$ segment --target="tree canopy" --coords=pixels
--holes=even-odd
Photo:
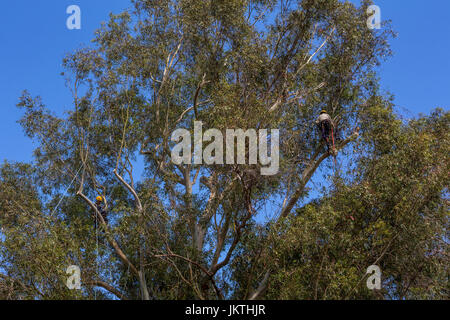
[[[378,66],[392,54],[388,42],[395,34],[387,21],[379,31],[367,28],[367,7],[373,3],[365,0],[358,6],[339,0],[133,0],[132,9],[113,16],[96,32],[92,45],[67,55],[63,61],[65,82],[73,97],[71,109],[60,118],[45,106],[43,99],[25,91],[17,106],[24,111],[19,122],[27,136],[37,143],[32,164],[4,162],[0,170],[0,299],[381,299],[448,299],[448,253],[449,113],[439,109],[406,122],[396,113],[391,96],[379,89]],[[201,121],[204,129],[280,129],[280,163],[277,175],[261,176],[259,164],[176,164],[171,161],[172,133],[182,127],[194,134],[194,121]],[[337,166],[313,124],[321,109],[326,109],[338,126],[340,139],[336,141]],[[373,291],[366,288],[366,268],[375,264],[381,267],[383,278],[382,289]],[[82,290],[68,289],[66,269],[72,264],[81,267]],[[101,194],[110,222],[105,223],[94,201]],[[326,172],[327,188],[323,190],[311,184],[312,178]],[[102,221],[95,229],[92,215]],[[310,201],[313,190],[320,195]]]

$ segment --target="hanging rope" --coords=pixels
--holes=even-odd
[[[334,129],[332,125],[331,127],[332,139],[333,146],[332,148],[334,161],[335,167],[335,171],[337,166],[336,157],[336,151],[334,137]]]
[[[95,220],[96,238],[96,266],[97,278],[100,278],[98,277],[99,269],[98,259],[99,253],[98,234],[98,222],[97,211],[96,213]],[[94,290],[94,300],[96,300],[96,290]]]
[[[51,213],[50,216],[52,216],[56,210],[57,210],[65,196],[66,196],[68,190],[70,189],[77,177],[82,168],[83,168],[84,164],[82,164],[76,173],[69,186],[64,193],[59,201],[57,205]]]

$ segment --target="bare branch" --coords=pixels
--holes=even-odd
[[[301,65],[297,71],[296,70],[295,76],[297,76],[300,71],[307,65],[308,65],[313,58],[322,48],[328,41],[331,37],[335,30],[335,28],[333,28],[329,35],[327,37],[323,42],[317,49],[308,59],[302,66]]]
[[[204,74],[200,83],[197,88],[194,96],[193,105],[195,116],[196,119],[198,119],[198,109],[197,111],[198,103],[198,97],[201,90],[209,81],[206,81],[206,74]]]
[[[141,202],[137,193],[134,188],[130,185],[117,173],[117,169],[113,169],[115,170],[113,171],[118,180],[132,193],[135,199],[139,212],[142,212],[143,208]]]
[[[105,289],[113,294],[122,300],[129,300],[124,294],[117,289],[107,283],[103,281],[98,280],[96,281],[90,281],[85,284],[95,286],[101,287]]]
[[[250,295],[249,300],[255,300],[263,294],[266,290],[268,286],[268,282],[270,275],[270,271],[267,271],[263,279],[257,289]]]

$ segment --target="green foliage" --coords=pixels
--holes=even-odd
[[[42,99],[25,91],[17,105],[24,112],[19,124],[36,145],[33,164],[3,164],[0,173],[0,298],[9,299],[213,299],[254,297],[279,299],[410,298],[445,298],[448,293],[446,261],[448,176],[448,114],[440,110],[404,125],[395,115],[391,98],[380,93],[376,69],[391,53],[388,41],[394,34],[387,22],[379,32],[366,28],[366,7],[372,3],[364,0],[359,7],[337,0],[274,1],[218,0],[132,0],[133,9],[114,16],[97,31],[90,47],[78,50],[64,57],[66,84],[73,97],[73,107],[61,118],[47,110]],[[175,165],[170,158],[172,132],[179,127],[192,130],[194,120],[202,121],[205,129],[280,129],[280,169],[278,175],[261,177],[259,165]],[[303,203],[309,180],[329,157],[312,123],[325,107],[341,129],[340,157],[349,161],[348,171],[335,178],[332,190],[313,203]],[[377,261],[385,274],[384,291],[375,294],[364,288],[364,269]],[[70,291],[65,285],[67,266],[74,264],[82,269],[82,291]],[[92,199],[102,194],[110,223],[94,229],[92,217],[97,211]],[[287,196],[290,207],[284,219],[276,219],[282,205],[278,199]],[[262,286],[264,275],[269,275],[269,290],[254,290]],[[144,162],[144,173],[136,173],[135,162]],[[273,215],[263,216],[269,207]],[[302,209],[290,210],[302,203]]]
[[[380,298],[403,299],[448,299],[448,293],[448,191],[449,179],[448,175],[449,131],[449,113],[438,110],[429,117],[422,117],[405,125],[398,125],[398,121],[386,122],[382,127],[387,138],[384,145],[377,145],[377,149],[367,157],[359,157],[358,178],[349,183],[338,184],[328,197],[299,209],[282,231],[283,238],[275,238],[273,246],[276,253],[273,268],[277,270],[274,276],[274,285],[268,294],[268,298],[297,299],[376,299]],[[374,292],[367,289],[364,276],[366,268],[373,264],[381,266],[383,279],[382,290]],[[370,139],[366,143],[373,146],[374,141]]]

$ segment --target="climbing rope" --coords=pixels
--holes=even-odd
[[[84,166],[82,163],[80,167],[77,171],[73,177],[73,178],[67,189],[65,191],[61,197],[55,208],[54,208],[50,214],[50,216],[54,216],[53,215],[59,207],[60,206],[68,191],[71,188],[79,174],[81,170]],[[98,220],[97,211],[96,214],[95,220],[96,238],[96,267],[97,277],[99,280],[99,273],[100,269],[99,262],[99,243],[98,224]],[[54,147],[47,143],[47,142],[44,136],[40,133],[38,134],[42,137],[42,142],[48,147],[57,153],[60,153]],[[61,158],[58,159],[65,165],[67,163]],[[94,299],[97,300],[96,290],[94,290]],[[57,234],[56,234],[53,229],[52,231],[57,239],[58,238]]]
[[[337,166],[336,156],[336,152],[334,136],[334,129],[332,125],[331,130],[332,142],[333,146],[332,148],[334,161],[335,167],[335,171]]]
[[[76,173],[69,186],[64,193],[59,201],[57,205],[51,213],[50,216],[52,216],[56,210],[57,210],[65,196],[66,196],[68,190],[70,189],[78,175],[82,168],[83,168],[84,164],[82,164]]]
[[[97,211],[96,213],[95,223],[96,235],[96,263],[97,271],[96,269],[97,274],[97,278],[100,278],[98,277],[99,271],[99,264],[98,260],[99,256],[99,244],[98,227],[98,222]],[[94,298],[96,301],[96,290],[94,290]]]

